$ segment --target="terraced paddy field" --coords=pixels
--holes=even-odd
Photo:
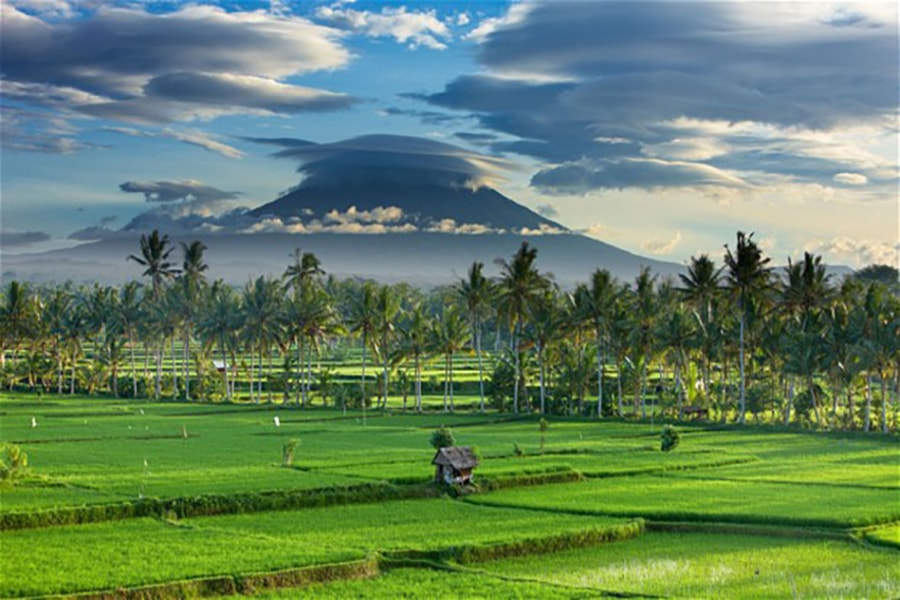
[[[409,414],[290,408],[268,405],[210,405],[0,394],[0,438],[26,451],[30,465],[25,477],[0,485],[0,598],[117,591],[124,597],[192,597],[255,593],[263,597],[513,597],[582,598],[598,596],[888,598],[900,597],[900,447],[896,436],[773,431],[704,425],[680,426],[681,445],[671,454],[659,451],[660,423],[552,419],[542,445],[536,417],[467,413]],[[476,447],[481,457],[474,490],[448,490],[433,484],[429,435],[442,424],[452,428],[458,444]],[[283,445],[296,440],[293,464],[284,465]]]

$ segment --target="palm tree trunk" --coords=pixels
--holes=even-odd
[[[451,413],[455,411],[454,400],[453,377],[453,352],[449,353],[448,370],[449,393],[450,409]]]
[[[64,377],[63,356],[62,349],[60,346],[58,336],[55,342],[55,349],[57,361],[58,394],[62,396],[63,390],[63,381]]]
[[[882,433],[887,434],[889,431],[887,416],[886,378],[886,373],[880,371],[881,385],[881,411]]]
[[[415,353],[415,379],[414,388],[416,400],[416,409],[417,413],[421,413],[422,409],[421,379],[421,366],[419,354]]]
[[[254,373],[254,365],[255,357],[254,353],[252,349],[250,349],[249,382],[249,386],[250,400],[255,402]]]
[[[744,426],[745,422],[745,350],[744,346],[745,324],[745,318],[743,310],[743,307],[740,308],[742,312],[740,322],[740,361],[739,365],[740,373],[740,385],[739,408],[739,423]]]
[[[445,356],[444,361],[444,369],[443,402],[443,412],[448,412],[448,405],[447,401],[448,393],[448,362]]]
[[[621,363],[617,358],[616,362],[617,382],[617,407],[618,417],[622,418],[624,415],[623,396],[622,375]]]
[[[539,347],[538,355],[539,367],[539,374],[540,382],[539,380],[540,392],[540,413],[545,415],[545,394],[544,379],[545,375],[543,357],[543,347]]]
[[[389,377],[388,362],[387,340],[386,338],[382,340],[383,358],[383,389],[382,410],[386,410],[388,394]]]
[[[866,384],[866,400],[864,418],[864,431],[867,432],[870,430],[871,422],[871,406],[872,394],[871,390],[872,384],[871,377],[871,373],[867,371]]]
[[[361,402],[363,418],[363,425],[366,426],[366,383],[365,379],[367,346],[367,336],[364,332],[362,348],[362,364],[361,387]]]
[[[267,377],[273,373],[273,358],[274,350],[270,347],[268,354],[268,370]],[[273,404],[272,385],[267,385],[267,402],[270,404]]]
[[[185,392],[184,399],[189,402],[190,398],[190,329],[189,325],[186,325],[184,335],[183,359],[184,363],[184,367],[183,376],[185,384]]]
[[[136,376],[135,354],[134,349],[134,342],[132,334],[129,329],[128,338],[129,348],[130,354],[131,370],[131,374],[133,389],[133,397],[136,398],[138,394],[138,388]]]
[[[815,389],[815,385],[812,378],[812,374],[807,378],[807,383],[813,403],[814,412],[816,420],[816,424],[817,428],[821,426],[821,416],[820,412],[819,401]]]
[[[792,411],[793,407],[794,397],[794,377],[790,375],[789,380],[788,401],[785,413],[785,418],[784,425],[787,426],[789,425]]]
[[[597,339],[597,363],[598,385],[598,390],[597,411],[598,419],[602,418],[603,381],[603,360],[601,342],[601,338],[598,332]]]
[[[297,385],[295,389],[295,404],[299,406],[301,402],[301,395],[303,407],[306,407],[308,400],[306,394],[303,365],[304,365],[304,337],[302,332],[300,332],[297,337],[297,375],[296,379]]]
[[[229,372],[231,364],[227,355],[226,350],[224,336],[220,336],[220,347],[223,363],[223,373],[226,398],[228,402],[232,402],[232,397],[231,388],[229,382]]]
[[[514,356],[514,398],[513,396],[514,404],[514,414],[518,414],[519,410],[518,400],[519,394],[520,362],[518,347],[518,322],[515,323],[512,339],[512,344]]]
[[[480,324],[475,329],[475,336],[477,360],[478,361],[479,379],[480,405],[480,412],[485,413],[485,401],[484,386],[483,367],[481,345],[481,329]]]
[[[173,388],[172,396],[173,400],[177,399],[177,365],[175,345],[175,339],[176,337],[174,329],[172,333],[170,348],[171,347],[172,366]]]
[[[71,361],[71,366],[70,389],[70,395],[74,395],[75,391],[76,366],[77,360],[77,351],[73,346]]]

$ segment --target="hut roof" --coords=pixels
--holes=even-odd
[[[438,450],[432,462],[435,465],[450,466],[458,470],[465,469],[471,469],[478,465],[478,461],[470,447],[450,446],[452,447],[443,447]]]

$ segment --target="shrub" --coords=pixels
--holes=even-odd
[[[292,438],[284,443],[282,451],[283,453],[283,466],[289,467],[292,466],[296,449],[300,443],[300,439]]]
[[[22,451],[20,447],[14,444],[3,444],[0,448],[0,480],[11,480],[23,476],[27,470],[28,460],[27,454]]]
[[[661,437],[661,451],[668,452],[675,449],[678,445],[680,441],[680,436],[677,430],[672,425],[666,425],[663,429]]]
[[[455,445],[455,440],[452,431],[447,427],[442,425],[441,427],[433,431],[430,437],[430,444],[433,448],[438,449]]]

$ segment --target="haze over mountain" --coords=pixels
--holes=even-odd
[[[524,207],[488,186],[506,165],[502,159],[479,155],[448,144],[405,136],[378,135],[361,137],[330,144],[315,144],[300,140],[256,140],[282,147],[275,156],[299,161],[302,182],[279,198],[256,208],[232,208],[217,212],[210,209],[235,200],[236,192],[223,192],[197,182],[125,182],[121,191],[141,194],[159,206],[142,214],[118,231],[99,228],[79,232],[77,238],[103,238],[68,250],[4,257],[4,276],[31,279],[64,279],[119,281],[139,277],[140,270],[124,259],[137,251],[140,234],[156,229],[171,235],[173,242],[199,239],[206,243],[211,277],[238,283],[262,273],[281,275],[295,247],[318,255],[327,271],[339,276],[363,276],[389,281],[405,280],[425,285],[447,283],[463,275],[474,260],[485,262],[490,272],[494,259],[510,257],[524,239],[538,248],[538,268],[552,273],[564,285],[587,279],[595,268],[605,268],[621,279],[632,279],[643,265],[664,276],[680,271],[680,265],[643,258],[575,232]]]

